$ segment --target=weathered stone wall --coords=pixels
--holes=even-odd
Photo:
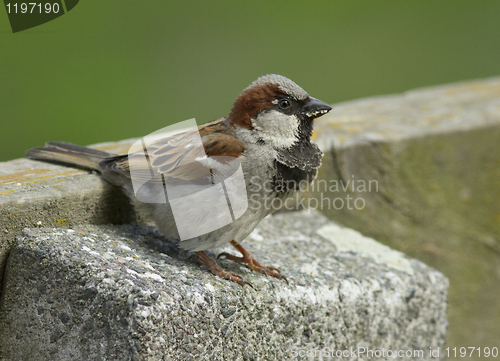
[[[346,350],[353,347],[410,352],[424,351],[424,356],[405,356],[400,359],[430,359],[429,348],[441,347],[442,359],[447,326],[446,315],[447,280],[441,273],[348,228],[339,227],[334,220],[437,268],[450,279],[448,346],[453,347],[498,347],[500,336],[500,144],[500,77],[412,91],[400,95],[371,98],[336,105],[334,111],[317,122],[315,139],[326,153],[316,186],[306,194],[306,200],[315,208],[314,200],[328,199],[318,208],[330,221],[316,212],[281,213],[266,219],[245,243],[264,263],[274,264],[290,279],[289,285],[222,260],[224,267],[244,275],[256,288],[244,288],[215,277],[195,264],[186,253],[176,250],[175,241],[166,239],[145,225],[111,225],[141,221],[122,194],[93,173],[24,159],[0,163],[0,270],[4,272],[0,302],[0,356],[7,360],[30,359],[190,359],[291,359],[300,350]],[[119,153],[127,150],[128,141],[99,145]],[[334,210],[333,199],[344,199],[343,208]],[[322,181],[340,188],[319,190]],[[357,197],[365,202],[362,211],[354,207]],[[366,188],[356,187],[364,179]],[[350,210],[345,202],[351,196]]]
[[[358,360],[360,350],[400,352],[402,360],[429,359],[428,350],[444,346],[447,323],[446,314],[447,280],[441,273],[355,232],[335,225],[316,212],[282,213],[264,220],[247,241],[248,246],[262,262],[276,266],[287,276],[290,284],[258,274],[228,261],[221,262],[227,269],[242,274],[255,288],[243,287],[216,277],[190,260],[189,255],[176,249],[175,242],[144,226],[77,226],[72,229],[38,228],[25,229],[15,241],[8,258],[0,314],[0,358],[7,360],[98,360],[289,360],[307,352],[355,350],[343,359]]]
[[[357,189],[360,180],[377,182],[378,190],[372,182],[372,192],[349,188],[322,194],[329,199],[362,198],[367,203],[363,210],[322,208],[322,212],[330,218],[437,268],[450,278],[448,343],[450,347],[498,347],[500,338],[500,85],[500,78],[488,79],[415,90],[399,95],[363,99],[336,105],[333,111],[318,122],[316,139],[325,153],[319,179],[325,181],[354,181]],[[308,195],[314,198],[320,197],[321,193],[317,188]]]

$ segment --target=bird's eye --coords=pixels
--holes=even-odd
[[[292,104],[290,100],[286,98],[283,98],[279,100],[278,105],[279,103],[280,108],[285,109],[286,109],[290,108]]]

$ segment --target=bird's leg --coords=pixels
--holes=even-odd
[[[251,269],[258,272],[272,276],[276,278],[281,279],[288,283],[287,279],[281,274],[277,268],[264,266],[259,263],[251,253],[238,243],[233,240],[229,243],[234,247],[242,254],[242,257],[238,257],[225,252],[219,254],[217,258],[224,257],[227,259],[237,262],[244,263]]]
[[[218,264],[203,251],[197,251],[197,262],[207,268],[215,275],[229,280],[237,283],[243,286],[245,285],[249,285],[253,287],[250,283],[244,280],[241,276],[237,274],[232,272],[226,271],[217,265]]]

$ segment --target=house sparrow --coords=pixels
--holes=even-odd
[[[223,168],[233,160],[238,161],[243,172],[247,196],[256,207],[249,207],[234,221],[220,228],[193,238],[181,240],[179,247],[197,253],[197,261],[216,275],[243,285],[248,284],[240,275],[224,270],[203,251],[230,243],[241,253],[241,258],[224,252],[218,256],[238,262],[245,263],[250,269],[287,281],[276,268],[263,266],[240,244],[254,229],[263,218],[275,210],[266,200],[279,198],[283,200],[298,190],[300,182],[310,182],[316,177],[323,153],[311,139],[314,119],[327,113],[332,109],[330,105],[312,97],[290,79],[279,75],[271,74],[259,78],[242,91],[228,115],[181,134],[157,140],[148,147],[125,155],[116,155],[98,150],[62,142],[50,142],[43,148],[29,149],[26,154],[29,158],[67,163],[98,171],[107,181],[122,188],[136,206],[151,215],[160,231],[167,236],[180,237],[170,202],[157,203],[140,201],[132,185],[131,170],[136,158],[146,153],[150,161],[150,167],[134,172],[147,178],[151,172],[166,175],[158,181],[145,182],[142,191],[155,193],[154,189],[168,184],[183,185],[205,182],[208,177],[214,183],[214,175],[221,174]],[[189,143],[199,135],[202,146],[193,148]],[[200,224],[194,219],[192,225]],[[187,206],[198,207],[194,204]]]

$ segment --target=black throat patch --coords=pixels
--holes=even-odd
[[[312,121],[302,120],[299,126],[299,139],[290,147],[279,151],[277,157],[274,163],[277,171],[273,179],[274,190],[279,193],[286,193],[290,191],[298,190],[305,187],[305,183],[310,184],[316,177],[318,168],[321,166],[321,160],[323,153],[315,143],[311,141],[310,137],[312,132]]]

